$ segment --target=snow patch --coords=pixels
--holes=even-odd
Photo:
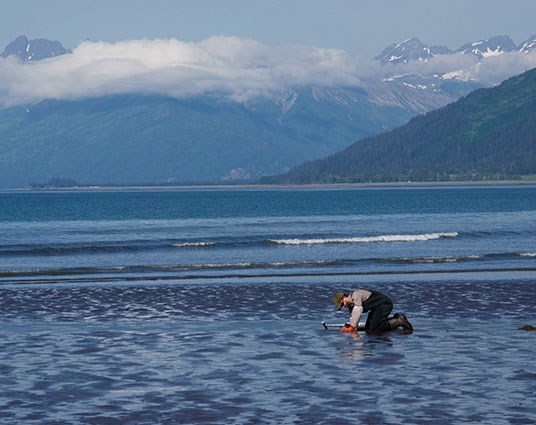
[[[466,70],[458,70],[446,73],[441,76],[444,80],[452,80],[454,79],[462,81],[469,81],[474,80],[474,78],[471,73]]]
[[[296,92],[288,92],[284,94],[283,94],[275,99],[276,104],[280,106],[283,114],[284,115],[293,107],[296,102],[298,98],[298,93]]]
[[[486,58],[489,57],[498,56],[504,53],[504,51],[502,51],[500,46],[498,46],[496,50],[492,50],[489,48],[487,48],[487,50],[485,52],[479,51],[482,56]]]

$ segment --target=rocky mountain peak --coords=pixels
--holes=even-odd
[[[448,54],[452,52],[446,46],[428,46],[420,41],[418,38],[415,37],[398,44],[393,44],[384,49],[380,55],[374,59],[378,60],[383,63],[407,63],[411,61],[419,61],[424,62],[433,57],[440,54]]]
[[[480,58],[500,55],[506,52],[516,51],[519,49],[510,37],[503,35],[501,36],[496,36],[486,39],[463,45],[456,52],[463,54],[472,54]]]
[[[529,53],[533,51],[536,51],[536,34],[530,37],[519,45],[519,51],[522,53]]]
[[[17,56],[20,60],[24,62],[40,60],[65,54],[69,52],[60,42],[43,39],[39,39],[29,40],[25,35],[21,35],[7,45],[0,57]]]

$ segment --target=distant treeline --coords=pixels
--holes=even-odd
[[[45,183],[33,182],[29,184],[32,189],[53,188],[80,187],[81,185],[75,180],[71,179],[54,177],[50,179]]]

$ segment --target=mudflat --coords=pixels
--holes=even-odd
[[[536,303],[535,280],[529,276],[523,279],[435,281],[375,281],[368,286],[387,293],[395,300],[395,309],[405,312],[416,330],[410,336],[394,332],[381,335],[345,334],[323,330],[321,320],[344,320],[347,313],[337,312],[330,301],[335,290],[353,288],[353,282],[344,279],[330,283],[270,281],[233,281],[196,284],[175,282],[92,285],[22,285],[0,288],[0,313],[3,337],[0,343],[0,370],[4,379],[0,390],[0,421],[15,423],[152,423],[217,424],[270,423],[295,424],[380,423],[398,424],[417,423],[443,424],[462,423],[528,423],[536,421],[536,408],[533,401],[536,378],[535,333],[518,330],[531,321]]]

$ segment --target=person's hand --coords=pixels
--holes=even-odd
[[[356,329],[357,328],[351,325],[346,325],[340,329],[340,332],[354,332]]]

